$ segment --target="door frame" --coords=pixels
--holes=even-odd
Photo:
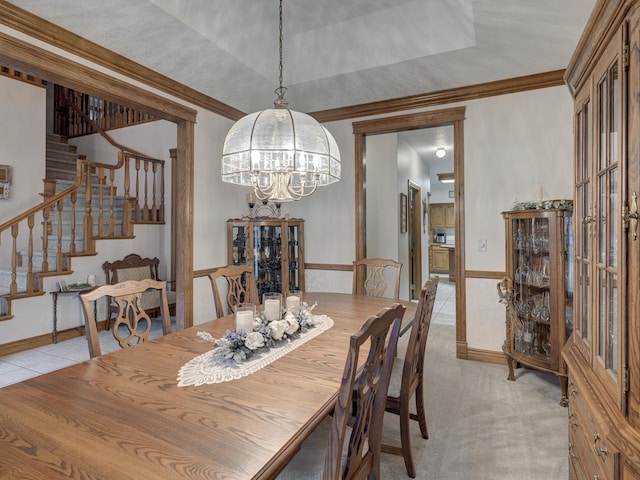
[[[458,107],[400,115],[356,122],[352,124],[354,136],[355,148],[354,164],[355,172],[355,230],[356,250],[355,255],[357,260],[366,257],[366,201],[364,184],[365,178],[365,143],[367,135],[371,135],[421,129],[445,125],[454,125],[454,187],[456,222],[456,238],[455,242],[456,254],[456,357],[464,359],[468,359],[468,347],[466,339],[466,300],[464,206],[464,123],[466,107]]]
[[[407,181],[408,203],[408,233],[407,237],[408,245],[408,276],[409,300],[418,300],[423,283],[422,280],[422,244],[423,238],[421,216],[422,218],[422,197],[421,186],[410,179]],[[420,281],[415,281],[415,276]]]

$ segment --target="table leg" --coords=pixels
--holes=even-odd
[[[55,292],[51,292],[52,293],[53,307],[53,325],[52,340],[55,345],[57,342],[57,293]]]

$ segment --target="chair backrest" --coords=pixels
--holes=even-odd
[[[171,328],[165,281],[158,281],[151,279],[137,281],[127,281],[112,285],[101,286],[91,291],[79,294],[83,306],[85,321],[85,330],[89,348],[90,357],[100,356],[101,352],[94,310],[91,303],[106,297],[110,298],[113,303],[118,306],[118,314],[112,329],[113,334],[120,346],[124,348],[146,341],[151,327],[151,320],[141,305],[143,293],[150,290],[156,290],[161,298],[160,306],[163,334],[171,333]]]
[[[388,284],[384,274],[387,268],[395,270],[394,300],[399,301],[400,278],[402,263],[390,259],[372,258],[365,258],[353,262],[353,283],[352,294],[361,294],[380,297],[384,297]]]
[[[387,391],[401,323],[406,308],[399,304],[394,304],[366,320],[358,332],[351,337],[348,354],[333,416],[328,447],[325,458],[323,479],[330,480],[364,478],[379,478],[380,455],[383,420]],[[358,370],[358,360],[361,346],[369,340],[369,352],[362,370]],[[349,437],[347,439],[347,426],[352,409],[355,409],[355,417]],[[347,447],[347,455],[344,462],[342,452]],[[373,471],[372,477],[367,476]]]
[[[424,362],[426,346],[439,279],[437,276],[428,280],[422,288],[414,319],[412,324],[404,360],[400,390],[400,395],[412,393],[418,381],[423,375]]]
[[[158,274],[159,258],[143,258],[137,254],[128,254],[123,260],[119,260],[112,262],[105,262],[102,267],[106,276],[106,283],[111,285],[126,281],[134,280],[138,281],[150,278],[159,281]]]
[[[228,266],[220,268],[209,275],[212,286],[217,318],[219,318],[229,313],[233,313],[237,304],[252,303],[258,305],[260,302],[254,277],[253,269],[251,265],[238,265],[236,266]],[[221,297],[218,282],[220,278],[226,278],[228,288],[226,298],[227,313],[225,310]]]

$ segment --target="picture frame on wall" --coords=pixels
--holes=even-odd
[[[0,165],[0,182],[3,183],[11,183],[11,166],[7,165]]]
[[[400,233],[407,233],[407,195],[403,193],[400,193]]]
[[[7,182],[0,182],[0,199],[9,199],[10,193],[10,186],[11,184]]]

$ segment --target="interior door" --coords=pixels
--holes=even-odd
[[[409,180],[408,185],[408,240],[409,244],[408,248],[409,262],[409,280],[410,300],[418,300],[422,285],[422,212],[421,189],[417,184]]]

